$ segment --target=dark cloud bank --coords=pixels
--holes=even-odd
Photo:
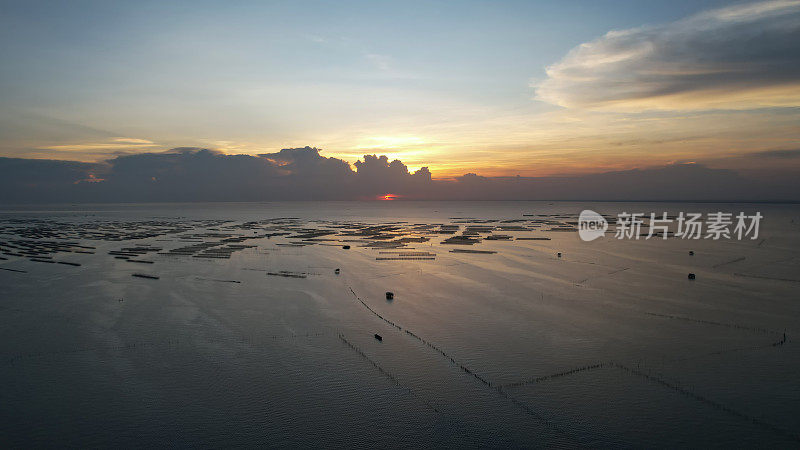
[[[568,177],[486,177],[470,174],[448,180],[434,180],[426,167],[411,174],[401,160],[390,161],[384,156],[367,155],[355,164],[355,170],[343,160],[321,156],[316,148],[306,147],[259,155],[228,155],[207,149],[179,148],[164,152],[119,156],[102,163],[84,163],[69,161],[0,158],[0,203],[123,202],[244,201],[301,200],[369,200],[391,193],[406,199],[433,200],[672,200],[721,201],[800,201],[800,183],[794,180],[759,180],[747,178],[733,171],[709,168],[699,164],[678,164],[649,169],[641,169]]]

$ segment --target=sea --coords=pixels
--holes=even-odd
[[[568,202],[418,202],[395,200],[364,202],[7,205],[0,207],[0,445],[4,447],[297,447],[398,448],[421,447],[549,448],[558,447],[632,448],[719,447],[799,448],[800,440],[800,204]],[[581,239],[581,213],[589,209],[606,218],[609,227],[592,241]],[[702,219],[700,236],[677,236],[679,222],[693,214]],[[736,234],[737,216],[750,219],[741,238]],[[657,218],[670,230],[648,235]]]

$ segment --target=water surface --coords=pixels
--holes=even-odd
[[[495,202],[302,202],[294,203],[67,205],[4,208],[0,214],[0,240],[5,244],[0,273],[0,441],[6,445],[71,446],[163,445],[200,446],[486,446],[490,447],[585,446],[615,447],[736,446],[798,447],[800,423],[800,354],[793,340],[800,322],[798,240],[800,207],[793,205]],[[571,224],[585,207],[611,216],[621,212],[760,212],[765,216],[758,240],[616,240],[613,235],[583,243],[575,231],[551,231]],[[449,245],[442,241],[469,230],[488,226],[475,245]],[[123,259],[126,249],[148,249]],[[508,240],[486,240],[491,234],[511,236]],[[72,251],[52,252],[54,242]],[[463,253],[452,249],[478,250],[496,253]],[[38,255],[20,255],[20,245]]]

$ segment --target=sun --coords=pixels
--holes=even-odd
[[[380,200],[389,201],[394,200],[398,198],[400,196],[393,194],[386,194],[378,198],[382,199]]]

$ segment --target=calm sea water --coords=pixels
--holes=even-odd
[[[0,212],[0,244],[7,254],[0,265],[0,446],[213,446],[392,447],[433,446],[536,447],[798,447],[800,439],[800,353],[795,339],[800,321],[800,209],[799,205],[518,202],[302,202],[294,203],[67,205],[3,208]],[[576,231],[549,231],[548,220],[569,226],[585,208],[612,215],[622,212],[760,212],[764,217],[757,240],[616,240],[611,234],[592,242],[581,242]],[[435,232],[443,225],[490,227],[511,240],[484,240],[474,245],[442,244],[450,235]],[[46,253],[53,243],[65,243],[92,253]],[[34,261],[40,257],[20,253],[20,246],[72,265]],[[375,246],[403,237],[429,237],[408,241],[405,248]],[[118,253],[148,248],[154,249],[123,260]],[[383,226],[384,238],[375,238],[373,226]],[[450,252],[456,248],[496,253]],[[132,277],[135,273],[159,277],[155,279]]]

